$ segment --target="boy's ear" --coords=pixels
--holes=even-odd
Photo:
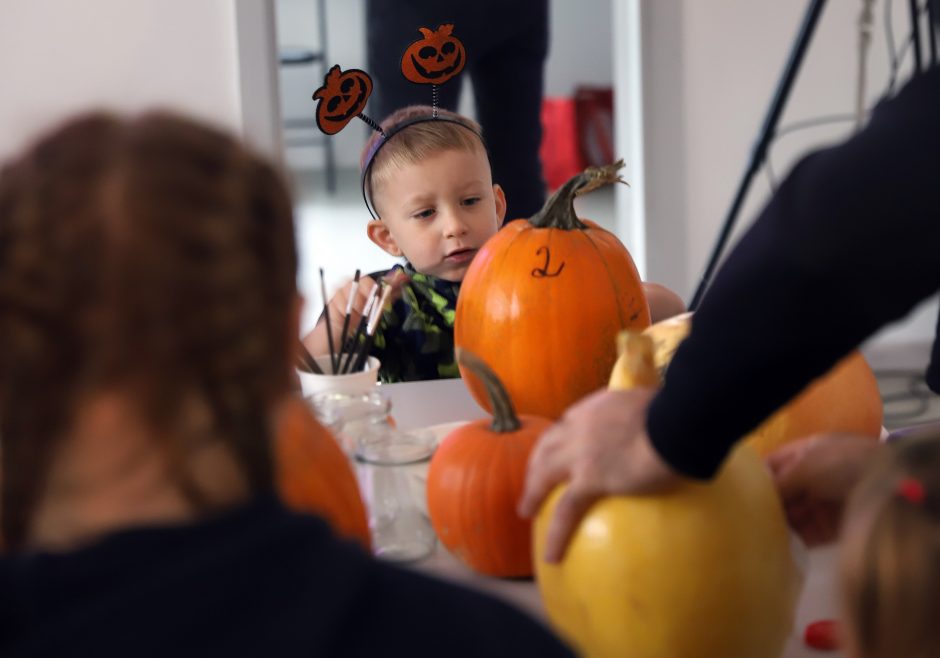
[[[507,208],[507,204],[505,194],[503,190],[499,184],[494,184],[493,187],[496,207],[496,211],[499,222],[497,223],[501,226],[505,219]]]
[[[392,256],[401,257],[403,253],[391,233],[386,223],[379,219],[370,221],[367,227],[367,234],[370,240]]]

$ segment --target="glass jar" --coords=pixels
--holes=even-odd
[[[310,396],[308,399],[320,421],[331,430],[349,457],[353,457],[356,450],[355,442],[358,435],[368,431],[374,425],[388,424],[391,404],[389,399],[377,391],[358,393],[349,393],[333,391],[327,391]]]
[[[435,436],[429,431],[399,431],[390,422],[391,405],[389,399],[377,391],[358,394],[328,392],[315,395],[309,399],[319,419],[330,428],[352,460],[368,515],[374,554],[381,558],[401,562],[418,560],[430,554],[436,546],[436,537],[427,513],[425,485],[428,465],[436,446]]]
[[[374,423],[370,428],[363,427],[356,440],[356,470],[368,512],[374,552],[378,557],[396,561],[415,561],[428,555],[435,549],[436,537],[427,514],[425,482],[429,460],[435,448],[435,439],[431,433],[422,431],[403,432],[381,423]]]

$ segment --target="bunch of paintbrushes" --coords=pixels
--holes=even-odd
[[[374,342],[374,337],[384,309],[389,300],[394,286],[383,280],[373,287],[366,300],[361,317],[354,331],[350,334],[351,318],[360,283],[360,271],[356,270],[349,294],[339,337],[339,351],[337,352],[333,336],[332,323],[327,302],[324,311],[330,354],[330,373],[325,373],[302,343],[300,353],[300,364],[303,369],[318,374],[346,374],[363,370]],[[324,273],[320,267],[321,291],[324,300],[327,300]]]

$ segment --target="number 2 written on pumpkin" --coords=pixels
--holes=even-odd
[[[531,276],[535,278],[549,278],[559,276],[564,268],[565,262],[563,261],[553,273],[549,271],[551,266],[550,259],[550,249],[546,246],[541,246],[536,252],[536,256],[541,255],[544,251],[544,262],[543,266],[534,268],[531,272]]]

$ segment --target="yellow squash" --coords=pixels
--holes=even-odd
[[[585,656],[597,658],[773,658],[780,655],[790,631],[800,580],[789,549],[789,535],[784,516],[768,472],[753,449],[743,446],[734,451],[715,480],[707,484],[689,482],[668,494],[638,497],[607,497],[593,506],[577,529],[563,562],[555,566],[542,561],[547,527],[563,487],[557,488],[540,510],[534,525],[536,577],[551,624]],[[634,335],[619,338],[621,352],[611,377],[612,387],[651,386],[657,381],[649,337]]]

